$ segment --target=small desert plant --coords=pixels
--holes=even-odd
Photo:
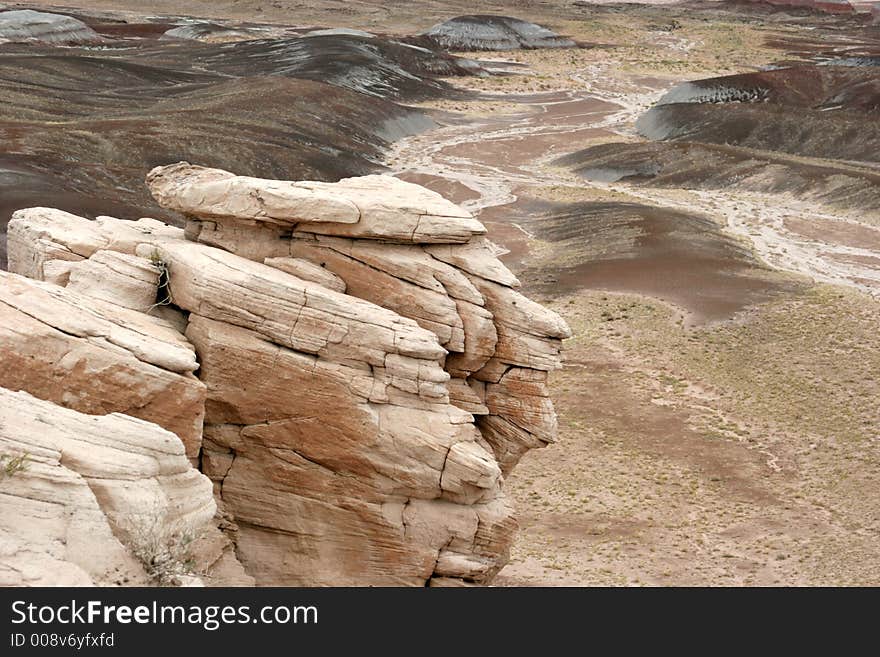
[[[29,456],[26,452],[17,456],[0,455],[0,480],[10,477],[27,469]]]
[[[199,532],[181,521],[167,522],[167,511],[157,507],[146,513],[128,517],[119,524],[127,536],[127,544],[132,553],[141,561],[148,575],[158,586],[180,586],[182,578],[197,575],[194,557],[192,553],[192,545],[199,537]]]
[[[157,301],[150,309],[160,306],[171,305],[173,301],[170,288],[169,269],[167,264],[162,259],[158,250],[154,249],[150,255],[149,258],[154,267],[158,270],[159,274],[157,297]]]

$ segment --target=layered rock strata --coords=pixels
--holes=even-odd
[[[204,392],[204,425],[197,452],[202,471],[213,480],[216,499],[234,521],[238,558],[259,585],[440,585],[487,583],[505,563],[515,523],[502,489],[503,477],[526,450],[555,440],[555,416],[546,386],[547,373],[558,366],[561,340],[570,334],[562,319],[516,292],[517,280],[498,259],[482,225],[469,214],[430,190],[386,176],[368,176],[331,183],[267,181],[181,163],[152,170],[147,180],[159,204],[186,216],[185,232],[148,219],[132,222],[103,217],[94,222],[49,209],[34,208],[16,213],[9,227],[9,269],[44,282],[30,284],[41,293],[100,315],[109,303],[118,310],[116,326],[135,327],[169,360],[158,365],[143,353],[138,361],[191,382],[195,370]],[[87,343],[103,340],[138,358],[126,337],[111,340],[111,329],[86,336]],[[146,418],[190,440],[159,412]],[[77,404],[38,389],[33,393],[74,408]],[[156,300],[145,308],[149,289]]]
[[[133,252],[139,235],[178,235],[182,240],[182,230],[141,222],[124,223],[103,218],[95,223],[54,209],[24,210],[25,221],[18,221],[9,269],[25,276],[0,271],[0,386],[14,390],[25,390],[37,397],[88,414],[122,413],[153,422],[179,436],[191,461],[197,465],[201,445],[206,386],[193,374],[198,367],[195,351],[171,320],[146,314],[156,302],[160,272],[150,260],[136,257]]]
[[[234,557],[230,544],[214,525],[216,508],[209,479],[189,465],[179,438],[153,424],[121,414],[87,415],[35,398],[29,394],[0,388],[0,454],[9,459],[27,455],[21,470],[4,472],[0,481],[0,586],[40,585],[45,586],[144,585],[153,581],[153,569],[163,567],[166,575],[178,573],[186,583],[252,584]],[[180,549],[169,549],[172,542]]]
[[[542,26],[512,17],[493,15],[465,15],[456,17],[435,25],[421,34],[421,38],[434,46],[453,51],[488,50],[486,51],[576,47],[576,43]]]

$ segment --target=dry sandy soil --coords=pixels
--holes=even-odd
[[[514,77],[455,78],[453,84],[493,95],[476,100],[444,100],[421,104],[454,122],[396,143],[385,160],[397,175],[432,187],[479,213],[531,295],[561,313],[575,330],[566,352],[567,365],[551,383],[561,422],[559,443],[527,455],[506,483],[520,510],[521,532],[499,585],[876,585],[880,580],[880,236],[877,219],[804,206],[797,198],[723,191],[647,188],[625,183],[588,183],[554,162],[557,157],[598,143],[638,141],[634,120],[678,81],[742,72],[792,56],[777,44],[801,33],[797,22],[779,16],[643,7],[585,9],[554,2],[418,2],[336,2],[140,2],[96,0],[88,7],[359,28],[387,32],[411,32],[458,13],[493,12],[533,19],[599,48],[473,55],[526,65]]]
[[[526,455],[507,483],[521,512],[521,534],[498,585],[860,585],[880,582],[880,499],[874,492],[880,479],[880,305],[876,298],[880,277],[875,260],[834,259],[833,254],[855,248],[863,258],[876,257],[878,236],[870,217],[821,212],[796,198],[728,191],[655,190],[624,184],[583,184],[551,164],[554,157],[597,142],[634,141],[633,120],[676,81],[739,72],[784,57],[765,40],[798,31],[787,24],[743,24],[729,14],[711,23],[675,16],[682,27],[668,34],[652,29],[658,15],[640,10],[563,23],[576,38],[611,43],[609,47],[575,51],[499,53],[494,57],[527,64],[530,75],[467,81],[473,88],[504,95],[494,115],[484,102],[445,101],[434,106],[472,114],[478,126],[470,136],[459,127],[409,139],[390,159],[399,169],[440,176],[435,186],[480,212],[493,237],[512,251],[507,257],[533,295],[565,316],[577,336],[568,345],[565,370],[554,378],[553,391],[560,417],[560,443]],[[630,235],[607,219],[624,204],[649,206],[648,219]],[[693,234],[682,233],[686,214],[671,215],[679,232],[646,240],[664,219],[661,211],[695,214],[709,223]],[[623,241],[633,247],[612,263],[596,264]],[[707,236],[726,242],[721,255],[706,256]],[[560,227],[560,204],[578,209]]]

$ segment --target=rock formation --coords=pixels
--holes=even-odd
[[[27,394],[0,388],[0,454],[28,456],[22,471],[0,475],[0,586],[41,585],[143,585],[150,582],[158,569],[165,577],[161,582],[170,583],[177,567],[204,574],[205,583],[252,584],[234,557],[228,540],[217,530],[213,520],[216,510],[209,480],[189,465],[179,438],[155,425],[123,414],[88,415],[60,407]],[[199,581],[178,571],[181,581]],[[192,558],[198,562],[190,567],[184,561]]]
[[[0,12],[0,43],[7,42],[35,42],[55,44],[75,44],[99,42],[103,40],[95,31],[78,19],[68,16],[26,9],[24,10],[4,11]]]
[[[70,290],[76,280],[71,280],[67,289],[0,271],[0,338],[4,347],[0,352],[0,386],[16,390],[25,390],[38,397],[85,413],[100,414],[119,412],[153,422],[177,434],[185,445],[187,455],[196,464],[200,448],[206,386],[191,373],[199,367],[193,348],[168,321],[107,302],[99,296],[91,296]],[[83,265],[88,266],[93,260],[84,260]]]
[[[189,22],[170,29],[163,33],[160,39],[189,40],[201,41],[209,43],[216,43],[258,38],[262,35],[259,31],[245,28],[235,28],[208,22]]]
[[[104,216],[93,222],[55,209],[33,208],[17,212],[9,225],[9,262],[0,327],[11,340],[0,384],[69,408],[62,413],[127,413],[177,434],[184,452],[214,483],[214,492],[243,569],[261,585],[454,585],[487,583],[505,563],[515,524],[502,479],[527,450],[555,440],[556,422],[546,383],[548,372],[558,367],[561,342],[570,333],[560,318],[517,292],[518,281],[498,259],[481,223],[434,192],[389,176],[368,176],[331,183],[269,181],[181,163],[152,170],[146,180],[157,203],[186,217],[183,231],[152,220],[124,221]]]
[[[456,17],[433,26],[420,35],[423,39],[437,47],[453,51],[473,51],[478,50],[493,51],[508,50],[575,47],[576,43],[542,26],[512,17],[489,15],[466,15]]]

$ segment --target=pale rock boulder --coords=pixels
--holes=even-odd
[[[533,369],[514,367],[507,371],[498,383],[489,383],[485,385],[485,404],[490,414],[501,416],[545,442],[554,442],[558,431],[557,420],[547,385],[547,372]]]
[[[463,378],[453,378],[449,381],[448,386],[450,401],[453,405],[474,415],[485,415],[490,412],[484,401],[485,391],[482,396]]]
[[[236,219],[214,220],[199,220],[187,219],[185,233],[188,240],[216,247],[255,261],[263,261],[270,258],[283,258],[290,254],[289,239],[290,229],[276,224],[264,221]]]
[[[306,233],[294,233],[291,251],[295,253],[297,249],[309,247],[319,253],[320,248],[331,249],[373,268],[432,291],[448,295],[453,298],[478,305],[484,304],[482,296],[465,275],[456,268],[432,257],[421,245],[411,244],[399,244],[317,235]]]
[[[0,272],[0,374],[0,386],[14,390],[24,390],[35,396],[85,413],[100,414],[119,412],[149,420],[177,434],[184,443],[189,457],[195,461],[199,453],[206,387],[192,374],[198,366],[194,349],[170,324],[159,319],[43,282],[31,280],[8,272]]]
[[[519,332],[540,337],[559,340],[571,337],[571,330],[559,315],[507,286],[472,277],[474,283],[486,300],[486,306],[492,311],[498,322],[506,325]]]
[[[193,555],[207,580],[222,584],[247,584],[251,581],[234,559],[229,543],[212,524],[216,509],[208,479],[190,466],[179,438],[153,424],[120,414],[93,416],[66,409],[24,393],[0,389],[0,454],[28,456],[25,469],[0,480],[0,511],[5,522],[0,523],[0,585],[142,585],[150,582],[139,555],[149,554],[149,541],[161,541],[183,530],[214,546]]]
[[[125,350],[141,361],[180,374],[190,373],[199,368],[194,350],[181,334],[163,320],[137,312],[54,285],[30,279],[8,272],[0,272],[0,279],[5,283],[0,288],[0,302],[17,309],[27,316],[52,325],[70,336],[85,338],[95,343],[105,343],[120,350]]]
[[[103,236],[108,240],[107,249],[118,252],[134,255],[141,244],[147,243],[151,244],[185,239],[185,231],[178,227],[169,225],[161,221],[151,218],[141,218],[137,220],[123,220],[113,217],[104,215],[96,218],[94,222]]]
[[[555,442],[558,430],[557,418],[547,386],[547,371],[515,367],[511,367],[503,374],[497,383],[485,383],[484,402],[489,412],[478,423],[485,438],[490,444],[503,472],[508,474],[526,451]]]
[[[147,174],[146,182],[157,202],[164,207],[191,216],[207,219],[230,219],[236,221],[256,220],[284,225],[290,225],[305,221],[323,221],[352,224],[358,222],[361,215],[356,204],[338,194],[326,191],[313,184],[263,179],[237,175],[218,169],[212,169],[182,162],[155,168]]]
[[[7,232],[8,270],[38,280],[43,280],[63,286],[67,284],[73,264],[89,258],[100,250],[105,250],[134,255],[138,245],[169,239],[183,239],[184,231],[154,219],[146,218],[135,221],[127,221],[105,216],[99,217],[94,221],[53,208],[36,207],[15,211],[8,225]]]
[[[446,350],[453,352],[462,352],[466,346],[463,322],[458,313],[455,300],[449,297],[442,288],[438,291],[421,286],[400,278],[333,249],[318,246],[316,241],[296,240],[290,253],[298,257],[325,267],[345,282],[348,294],[380,305],[401,315],[415,320],[421,327],[433,333]]]
[[[457,579],[462,586],[489,582],[510,557],[508,552],[516,527],[512,508],[506,497],[500,496],[491,501],[477,505],[471,509],[451,506],[447,503],[415,500],[408,504],[402,512],[407,536],[437,548],[437,556],[433,568],[434,576],[428,581],[428,585],[451,585]]]
[[[472,280],[486,300],[486,308],[492,312],[498,337],[494,354],[472,378],[483,383],[484,400],[490,414],[479,417],[477,423],[486,441],[490,444],[503,472],[508,474],[528,450],[542,447],[555,440],[557,429],[556,414],[546,385],[547,373],[561,366],[562,340],[571,336],[570,328],[558,315],[522,295],[514,289],[473,275]]]
[[[547,371],[558,369],[561,365],[562,340],[571,336],[571,331],[559,315],[529,299],[512,288],[472,275],[471,280],[480,291],[486,301],[486,307],[493,315],[498,338],[493,358],[507,364]]]
[[[446,360],[445,367],[451,376],[465,378],[481,370],[496,353],[498,341],[498,332],[494,315],[487,308],[456,299],[455,302],[458,315],[462,322],[464,337],[464,347],[455,353],[450,353]]]
[[[97,225],[87,219],[56,209],[36,207],[14,212],[8,225],[7,234],[8,266],[9,270],[34,279],[66,284],[69,277],[69,264],[86,259],[98,250],[107,246],[109,240],[102,235]]]
[[[467,212],[426,188],[388,176],[374,175],[344,179],[335,183],[307,181],[293,182],[252,178],[181,162],[176,164],[153,169],[147,176],[147,183],[154,197],[161,206],[181,213],[188,217],[223,225],[222,230],[212,226],[211,231],[241,235],[246,231],[247,223],[255,221],[322,234],[410,242],[443,243],[466,243],[472,236],[485,233],[485,228]],[[263,257],[281,256],[278,252]]]
[[[490,414],[478,418],[477,423],[484,438],[489,443],[503,473],[507,474],[517,465],[522,456],[530,450],[544,447],[547,443],[504,417]]]
[[[239,238],[227,230],[224,248],[240,255],[252,250],[270,256],[283,251],[287,242],[290,255],[331,271],[346,283],[346,293],[385,307],[413,320],[435,335],[449,353],[442,365],[452,377],[446,384],[451,404],[478,417],[479,439],[465,444],[490,449],[503,472],[509,472],[528,449],[537,448],[555,440],[556,418],[546,386],[547,372],[560,367],[561,343],[571,332],[559,316],[515,291],[520,282],[498,258],[503,251],[476,231],[465,239],[440,244],[416,230],[409,234],[363,230],[359,224],[335,224],[329,220],[316,224],[310,221],[298,223],[290,235],[267,223],[269,236],[252,244],[236,245]],[[438,584],[452,580],[443,568],[456,569],[463,581],[471,581],[481,567],[468,556],[452,555],[438,559],[432,581]],[[382,202],[407,209],[407,203],[385,190],[374,195]],[[341,182],[334,187],[343,198],[355,198],[364,219],[364,202],[349,194]],[[407,382],[399,382],[392,389],[414,392],[412,374]],[[358,179],[358,186],[367,191],[374,184],[374,180]],[[398,218],[397,226],[411,226],[404,218]],[[444,211],[450,217],[459,213]]]
[[[422,586],[431,582],[445,545],[454,545],[459,554],[486,553],[484,557],[476,556],[461,565],[448,568],[449,577],[471,585],[489,583],[508,559],[507,555],[485,545],[488,537],[491,544],[509,545],[515,528],[510,509],[487,504],[465,506],[434,500],[389,499],[380,505],[335,495],[333,475],[303,460],[292,457],[273,463],[272,475],[284,480],[301,479],[312,489],[322,490],[319,499],[281,491],[273,494],[259,488],[247,493],[265,516],[278,518],[279,529],[243,524],[238,545],[243,561],[259,582],[266,581],[292,586]],[[251,469],[254,476],[265,464],[242,459],[241,474]],[[430,535],[431,542],[418,528],[443,520]],[[459,527],[452,523],[453,511],[463,514]],[[260,557],[256,562],[248,562],[248,555]],[[479,568],[472,565],[479,559]]]
[[[483,307],[483,297],[463,273],[427,254],[419,245],[382,244],[369,241],[297,234],[291,245],[292,254],[331,270],[346,282],[348,294],[371,301],[417,321],[421,327],[433,332],[449,353],[444,368],[454,376],[465,377],[481,368],[494,353],[497,337],[491,313]]]
[[[465,243],[475,235],[486,233],[486,228],[469,213],[431,190],[390,176],[372,175],[341,180],[337,183],[302,183],[343,194],[356,203],[361,215],[358,222],[349,226],[333,223],[308,223],[298,226],[300,230],[319,234],[420,243]]]
[[[254,330],[267,339],[288,348],[342,362],[357,361],[386,370],[393,385],[429,400],[446,401],[448,397],[444,384],[449,377],[438,364],[446,353],[433,334],[420,328],[414,321],[368,302],[336,292],[263,264],[251,261],[236,255],[191,242],[166,242],[157,247],[169,273],[171,298],[175,304],[201,316]]]
[[[500,473],[491,455],[481,445],[470,414],[448,404],[414,407],[371,401],[366,395],[374,388],[354,379],[370,378],[369,372],[357,371],[265,342],[256,333],[196,316],[187,334],[202,354],[202,378],[209,390],[207,414],[208,424],[237,426],[242,434],[272,448],[294,450],[311,461],[323,464],[339,474],[352,476],[380,493],[422,498],[443,497],[466,504],[497,494]],[[314,410],[334,404],[335,413],[318,416]],[[472,446],[465,450],[460,443],[468,443]],[[266,378],[274,367],[275,377]]]
[[[493,355],[480,370],[475,373],[469,380],[471,383],[478,382],[484,386],[489,383],[498,383],[504,375],[512,366],[497,358]]]
[[[43,450],[28,461],[27,470],[0,482],[0,580],[0,586],[143,586],[149,584],[149,578],[142,565],[115,536],[85,478],[60,464],[60,452]]]
[[[505,286],[515,288],[520,287],[520,282],[516,277],[497,257],[503,250],[484,237],[476,237],[461,245],[426,245],[425,250],[438,260],[451,265],[462,271],[492,282]]]

